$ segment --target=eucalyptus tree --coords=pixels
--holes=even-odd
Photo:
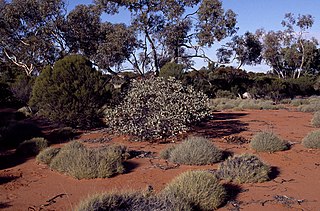
[[[282,22],[282,24],[285,29],[281,31],[274,31],[264,32],[260,33],[262,38],[263,46],[263,57],[267,63],[271,66],[273,70],[279,77],[284,78],[298,78],[304,73],[306,73],[310,70],[315,67],[315,62],[317,62],[316,55],[317,57],[317,49],[318,41],[314,38],[308,38],[305,36],[308,32],[309,29],[313,26],[314,20],[311,15],[299,15],[296,17],[291,13],[285,14],[285,18]]]
[[[214,43],[234,34],[236,31],[236,14],[230,10],[225,11],[220,0],[96,0],[95,3],[106,12],[112,14],[119,12],[119,8],[124,8],[130,12],[131,16],[130,24],[133,30],[137,33],[138,43],[138,49],[131,53],[131,57],[128,60],[133,66],[135,70],[142,74],[153,69],[158,73],[162,65],[169,61],[179,63],[192,64],[191,60],[196,57],[211,61],[211,60],[205,53],[204,48],[211,47]]]
[[[260,64],[262,59],[262,45],[260,41],[258,36],[250,32],[246,32],[245,34],[241,36],[237,35],[232,38],[230,42],[228,42],[223,46],[217,50],[217,52],[218,62],[223,63],[229,63],[234,61],[235,59],[238,63],[238,65],[237,69],[239,69],[244,65],[253,65]]]
[[[0,5],[0,22],[1,26],[0,31],[0,55],[2,61],[9,61],[13,64],[19,67],[28,75],[30,75],[39,70],[45,65],[53,63],[57,57],[62,57],[66,47],[62,31],[59,29],[63,24],[66,12],[65,8],[65,4],[63,0],[48,0],[44,1],[40,0],[13,0],[8,2],[1,0]]]

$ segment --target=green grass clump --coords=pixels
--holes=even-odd
[[[123,160],[124,148],[119,146],[108,146],[104,148],[93,149],[87,148],[82,144],[76,141],[74,141],[67,144],[61,148],[57,155],[52,158],[49,167],[60,172],[65,173],[78,179],[82,179],[84,178],[88,179],[95,178],[104,178],[113,176],[115,174],[124,172],[124,167],[122,163]],[[52,150],[48,150],[47,153],[50,154],[56,153]],[[50,155],[48,155],[49,159],[50,161]],[[47,155],[41,155],[44,157]]]
[[[298,99],[297,102],[299,102],[293,105],[298,106],[297,109],[298,111],[307,112],[315,112],[320,111],[320,98],[318,97],[313,96],[306,99]],[[299,104],[300,102],[300,106]]]
[[[271,132],[269,132],[263,131],[256,134],[252,139],[250,143],[251,148],[259,152],[273,152],[287,150],[288,148],[288,143],[279,138],[278,136]]]
[[[25,141],[20,144],[19,145],[16,151],[17,154],[25,156],[32,156],[36,155],[42,150],[48,147],[48,141],[45,139],[40,137],[36,137]]]
[[[270,167],[259,160],[259,158],[254,155],[247,154],[238,155],[239,156],[230,157],[225,161],[219,165],[217,173],[218,177],[225,180],[232,181],[238,183],[250,183],[263,182],[269,180],[269,175],[271,171]]]
[[[49,147],[43,150],[37,155],[36,159],[39,163],[43,163],[44,164],[49,165],[54,157],[59,153],[60,149],[61,148],[57,148]]]
[[[210,102],[210,108],[213,110],[221,110],[230,109],[241,110],[245,109],[260,110],[276,110],[284,108],[284,106],[282,105],[276,105],[273,101],[269,100],[265,100],[259,99],[258,100],[252,99],[235,99],[219,98],[215,98],[217,99],[212,99]]]
[[[302,141],[302,145],[307,148],[319,149],[320,147],[320,130],[316,131],[314,131],[309,133],[306,137],[304,137]]]
[[[312,126],[316,127],[320,127],[320,111],[319,111],[315,113],[311,121]]]
[[[201,137],[189,137],[181,143],[175,146],[165,150],[161,152],[162,158],[167,159],[172,162],[180,164],[193,165],[203,165],[215,163],[221,161],[223,156],[222,151],[215,147],[213,143],[209,140],[205,138]]]
[[[92,196],[85,200],[80,203],[75,210],[78,211],[109,211],[113,210],[130,211],[134,210],[159,211],[169,211],[188,210],[192,209],[179,209],[179,205],[171,202],[165,197],[161,198],[150,194],[135,192],[130,193],[107,193],[99,194]]]
[[[203,171],[187,171],[178,176],[165,187],[161,194],[170,198],[174,198],[181,203],[191,206],[193,210],[213,210],[219,207],[225,200],[226,196],[226,192],[225,188],[221,185],[215,175],[211,173]]]

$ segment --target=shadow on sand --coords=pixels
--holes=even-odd
[[[247,130],[247,128],[248,124],[243,122],[239,120],[239,118],[248,114],[245,113],[215,113],[212,118],[205,122],[203,122],[192,128],[191,132],[195,135],[203,136],[209,138],[221,138],[225,136],[228,136],[238,134],[243,131]]]

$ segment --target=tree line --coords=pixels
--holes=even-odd
[[[166,63],[171,62],[183,65],[185,70],[194,70],[194,58],[201,58],[211,64],[227,65],[231,62],[237,61],[239,69],[244,65],[255,65],[265,61],[271,68],[273,73],[282,78],[298,78],[302,75],[310,73],[317,74],[320,66],[320,53],[317,40],[305,36],[314,23],[314,18],[310,15],[295,15],[290,13],[286,14],[282,22],[283,30],[275,31],[265,31],[260,29],[255,32],[247,32],[242,35],[237,35],[237,15],[231,10],[224,10],[221,0],[120,0],[95,0],[91,5],[77,5],[72,11],[67,12],[66,2],[62,0],[14,0],[10,1],[0,0],[0,42],[0,48],[1,66],[16,66],[27,75],[31,75],[42,70],[47,65],[51,65],[56,61],[70,54],[80,54],[90,59],[100,70],[115,74],[122,71],[129,70],[142,75],[152,71],[158,74],[160,70]],[[112,15],[125,10],[131,14],[130,24],[108,22],[101,19],[102,12]],[[217,61],[205,53],[204,48],[210,48],[218,42],[227,38],[231,40],[217,50]]]

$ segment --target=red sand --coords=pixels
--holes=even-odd
[[[231,111],[219,112],[214,114],[215,119],[209,123],[198,128],[193,133],[203,135],[210,138],[222,149],[238,154],[247,152],[257,154],[263,161],[276,168],[274,179],[268,182],[255,184],[245,184],[238,187],[229,185],[229,189],[235,193],[234,201],[226,204],[219,210],[229,210],[239,206],[243,210],[320,210],[320,150],[307,150],[301,144],[301,140],[307,133],[316,129],[311,127],[310,122],[313,114],[285,110],[271,111],[253,111]],[[62,174],[52,171],[46,166],[37,164],[33,158],[12,167],[0,170],[0,209],[7,210],[73,210],[79,201],[94,193],[117,190],[145,190],[149,184],[153,187],[155,191],[159,191],[171,180],[180,173],[190,169],[216,169],[218,165],[200,166],[178,166],[176,169],[173,163],[167,163],[160,158],[131,158],[126,165],[128,170],[126,174],[118,175],[106,179],[78,180]],[[248,144],[241,145],[233,144],[228,144],[222,141],[223,136],[240,135],[249,139],[257,132],[262,130],[269,130],[275,132],[284,139],[293,143],[292,148],[287,151],[272,153],[256,153],[249,149]],[[168,146],[168,144],[153,144],[137,142],[129,142],[125,137],[111,137],[113,142],[120,143],[132,149],[155,152],[157,154],[162,149]],[[97,138],[107,135],[100,133],[82,135],[79,139]],[[274,199],[284,199],[292,204],[282,204],[283,201]],[[165,170],[158,167],[170,168]]]

